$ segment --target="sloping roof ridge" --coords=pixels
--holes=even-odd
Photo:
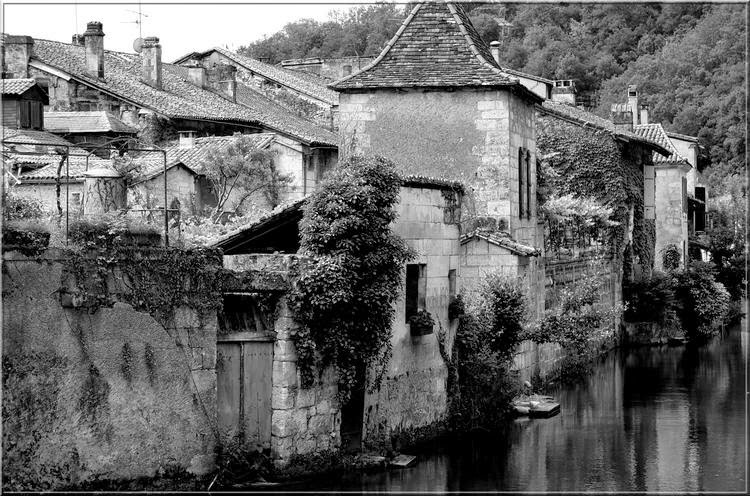
[[[537,249],[519,242],[512,238],[510,234],[504,231],[497,231],[489,232],[481,228],[477,228],[470,232],[460,236],[460,244],[464,244],[476,237],[484,240],[490,243],[508,250],[516,254],[524,256],[538,256],[542,253]]]
[[[700,139],[696,136],[686,135],[686,134],[670,131],[665,131],[667,135],[667,136],[685,140],[686,141],[692,141],[696,143],[698,143]]]
[[[479,51],[472,37],[468,31],[468,29],[461,18],[461,13],[459,13],[457,9],[463,7],[457,7],[452,1],[445,1],[445,4],[455,19],[460,30],[469,45],[470,50],[479,61],[493,71],[503,76],[508,76],[509,74],[496,64],[493,58],[493,63],[490,63]],[[463,15],[466,15],[464,11]]]
[[[56,40],[52,40],[44,38],[32,37],[33,41],[40,41],[52,43],[56,43],[64,45],[68,45],[74,47],[79,47],[83,49],[85,48],[84,46],[62,41]],[[137,57],[140,56],[136,53],[125,52],[116,50],[104,49],[105,53],[109,52],[108,53],[124,55],[132,57]],[[33,48],[32,50],[32,57],[33,55]]]
[[[377,57],[364,67],[357,71],[353,72],[349,75],[329,83],[327,86],[331,88],[338,84],[349,80],[356,76],[369,70],[377,65],[388,53],[401,36],[425,2],[418,2],[403,22],[393,37],[389,41]]]
[[[523,77],[536,80],[542,82],[552,84],[556,81],[539,76],[527,73],[521,71],[506,67],[500,66],[503,71],[509,74],[514,75],[519,77]]]

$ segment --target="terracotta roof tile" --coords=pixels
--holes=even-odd
[[[365,88],[414,87],[456,87],[501,86],[516,87],[516,90],[536,100],[541,100],[521,86],[518,80],[503,71],[495,62],[488,47],[481,39],[461,6],[450,2],[423,2],[416,5],[395,35],[376,59],[364,68],[329,85],[338,91]]]
[[[305,75],[301,75],[296,71],[291,70],[265,63],[260,61],[219,47],[216,47],[201,53],[191,53],[178,59],[174,62],[178,64],[194,56],[203,57],[215,51],[225,56],[244,68],[282,85],[331,105],[338,105],[338,93],[327,88],[322,80],[318,81]]]
[[[461,236],[460,243],[465,244],[474,239],[482,239],[490,243],[508,250],[515,254],[523,256],[540,256],[540,251],[532,247],[518,242],[512,239],[508,233],[497,231],[490,231],[478,229]]]
[[[106,111],[76,111],[72,112],[44,112],[44,126],[46,130],[56,133],[102,133],[111,132],[136,134],[138,129],[126,124],[118,118]]]
[[[270,122],[269,110],[265,112],[233,103],[217,94],[194,85],[184,78],[184,68],[164,63],[162,77],[162,89],[156,89],[141,81],[141,60],[140,55],[105,50],[105,64],[104,78],[92,77],[85,72],[85,47],[60,42],[36,39],[33,48],[33,58],[66,72],[86,84],[171,118],[245,123],[262,126],[312,144],[317,143],[334,146],[338,142],[332,139],[335,135],[277,105],[266,104],[266,108],[273,111],[273,123]]]
[[[24,93],[36,85],[36,81],[33,79],[2,79],[2,95],[20,95]]]
[[[24,129],[15,129],[0,127],[3,141],[3,154],[15,171],[19,165],[26,169],[21,175],[21,179],[55,179],[61,155],[55,152],[55,147],[68,145],[70,153],[74,155],[70,157],[68,166],[70,178],[81,180],[84,172],[89,168],[110,166],[110,161],[102,159],[93,154],[89,155],[88,162],[85,156],[90,153],[49,132]],[[65,167],[63,167],[63,177],[65,174]],[[14,142],[24,143],[19,145]]]
[[[658,143],[672,154],[668,157],[661,154],[654,152],[653,157],[654,164],[689,164],[686,158],[682,157],[674,146],[668,135],[660,123],[640,125],[634,127],[634,132],[641,136],[657,143]]]

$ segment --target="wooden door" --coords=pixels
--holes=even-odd
[[[220,341],[217,345],[217,392],[218,420],[221,433],[224,439],[238,437],[247,448],[261,450],[270,448],[271,430],[271,399],[272,377],[273,343],[268,341]]]

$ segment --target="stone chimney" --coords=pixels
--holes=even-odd
[[[3,78],[29,78],[28,67],[28,63],[31,55],[34,42],[30,36],[7,35],[3,41],[3,59],[2,64]]]
[[[621,104],[612,104],[610,117],[615,126],[618,131],[631,131],[632,133],[634,120],[631,109],[629,104]]]
[[[192,84],[200,88],[206,88],[206,70],[201,64],[196,64],[188,67],[188,78]]]
[[[640,124],[642,125],[649,124],[649,105],[647,104],[641,104],[640,111]]]
[[[195,131],[179,131],[179,149],[191,149],[194,147],[195,137]]]
[[[576,106],[576,94],[577,92],[574,80],[555,80],[553,86],[551,100],[573,106]]]
[[[103,37],[105,36],[102,30],[102,22],[87,22],[87,30],[83,33],[86,59],[86,71],[89,76],[100,78],[104,78],[104,54]]]
[[[236,72],[237,70],[235,66],[227,64],[223,64],[219,67],[218,76],[218,89],[223,96],[233,102],[236,102]]]
[[[83,35],[79,34],[73,34],[72,37],[72,44],[76,46],[85,46],[85,38]]]
[[[491,54],[496,64],[500,65],[500,42],[496,40],[490,43],[490,48]]]
[[[639,124],[638,117],[639,117],[638,113],[639,109],[638,100],[638,91],[636,85],[629,85],[628,88],[628,105],[632,115],[632,126],[636,126]]]
[[[145,83],[157,89],[162,89],[162,72],[161,49],[158,37],[146,37],[143,41],[141,56],[142,66],[142,74],[141,80]]]

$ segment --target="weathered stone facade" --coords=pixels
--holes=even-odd
[[[691,169],[688,165],[673,164],[675,165],[656,165],[655,170],[655,225],[656,229],[655,244],[655,267],[664,271],[664,256],[670,247],[674,247],[680,255],[680,267],[684,266],[687,254],[688,230],[687,175]]]
[[[92,312],[75,305],[75,298],[67,298],[61,287],[70,289],[64,253],[50,249],[38,257],[28,258],[14,251],[3,255],[3,484],[5,489],[57,489],[96,480],[147,478],[176,468],[203,475],[214,468],[216,413],[216,319],[209,316],[199,318],[193,308],[178,308],[173,326],[165,328],[147,313],[137,311],[120,301]],[[111,285],[123,284],[115,274],[109,280]]]

